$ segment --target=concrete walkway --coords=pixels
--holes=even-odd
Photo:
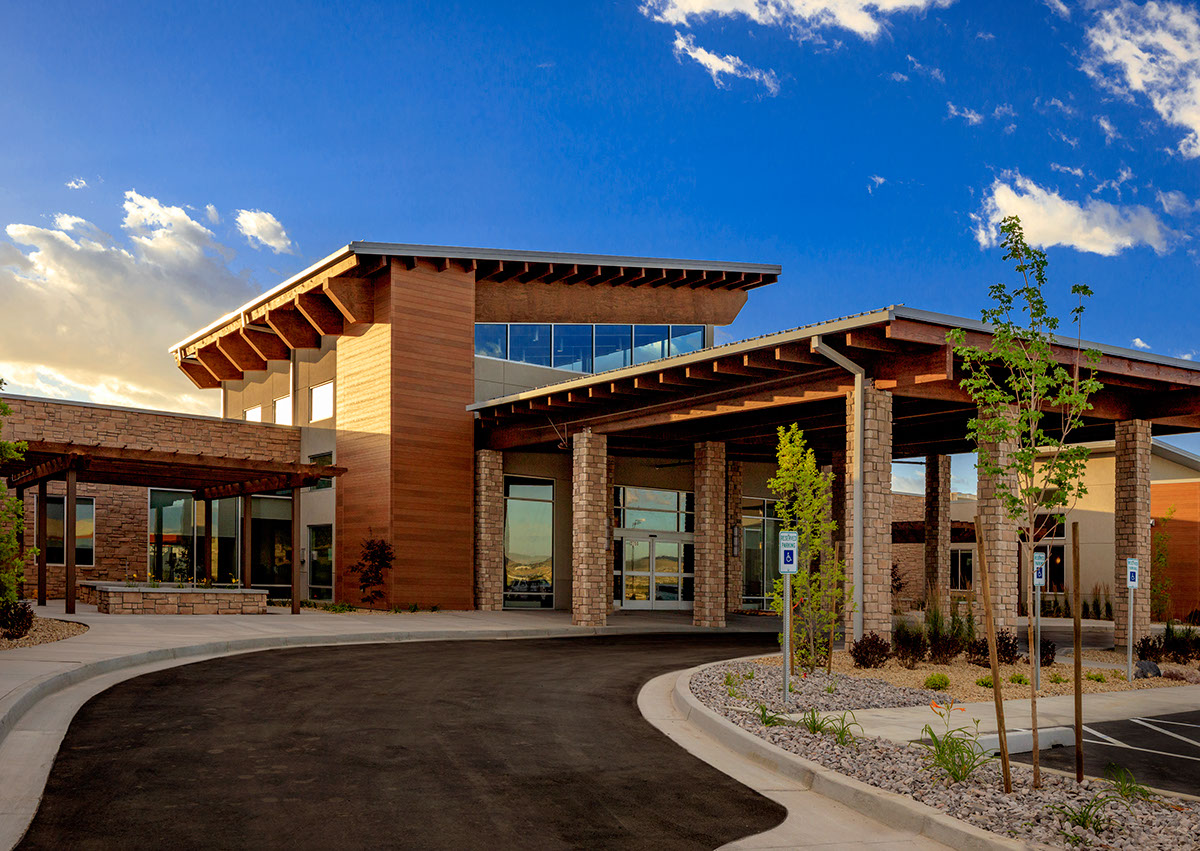
[[[76,615],[64,616],[62,601],[51,601],[47,607],[36,607],[37,615],[88,624],[89,632],[63,641],[0,652],[0,849],[9,849],[19,840],[37,809],[51,767],[63,737],[77,710],[91,697],[121,681],[161,669],[239,653],[289,647],[390,642],[543,638],[676,632],[713,632],[691,626],[690,612],[632,612],[610,615],[609,626],[600,629],[573,627],[567,612],[464,612],[408,613],[395,615],[333,614],[308,609],[295,616],[282,607],[262,616],[101,615],[92,606],[79,605]],[[757,632],[778,630],[774,618],[734,617],[726,631]]]

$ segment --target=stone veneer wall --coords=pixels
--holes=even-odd
[[[1009,516],[996,490],[997,479],[981,473],[978,477],[977,491],[978,495],[977,509],[981,534],[986,551],[992,606],[997,629],[1015,629],[1017,625],[1018,605],[1018,545],[1017,522]],[[980,443],[981,447],[1000,465],[1005,463],[1009,453],[1015,448],[1011,441]],[[1015,479],[1011,479],[1008,486],[1015,487]]]
[[[726,501],[726,455],[724,443],[708,441],[695,444],[694,453],[695,532],[694,537],[695,566],[693,624],[702,627],[724,627],[726,622],[726,519],[728,507]]]
[[[925,479],[926,495],[924,501],[925,540],[923,546],[924,564],[923,586],[920,590],[920,595],[934,594],[942,612],[949,611],[951,523],[950,507],[951,495],[951,458],[946,455],[931,455],[926,457],[926,474]]]
[[[97,605],[97,611],[102,614],[209,615],[266,614],[268,592],[264,590],[246,589],[223,591],[200,589],[110,587],[80,586],[80,601]]]
[[[78,444],[194,454],[233,455],[253,460],[295,462],[300,460],[300,428],[194,416],[99,406],[85,403],[3,396],[13,413],[4,420],[4,439]],[[95,566],[79,566],[78,580],[124,580],[127,570],[144,577],[147,563],[148,499],[146,488],[80,483],[77,495],[96,498]],[[25,533],[30,548],[34,545],[36,487],[25,490]],[[65,567],[48,565],[47,574],[48,597],[61,598],[65,593]],[[23,595],[36,596],[36,561],[31,557],[26,561]],[[48,495],[64,495],[64,482],[48,482]]]
[[[606,625],[610,604],[611,569],[607,560],[607,476],[608,469],[606,436],[586,429],[573,436],[572,507],[572,623],[578,626],[595,627]]]
[[[862,608],[863,634],[875,632],[890,641],[891,630],[892,502],[891,477],[892,447],[892,394],[871,387],[869,381],[863,391],[864,409],[863,474],[863,570]],[[847,575],[852,581],[854,512],[852,478],[855,473],[854,441],[855,423],[853,396],[848,394],[846,408],[846,472],[844,528]],[[848,610],[846,616],[847,634],[852,635],[853,613]]]
[[[726,459],[726,519],[725,523],[726,549],[726,611],[731,612],[739,610],[742,606],[744,550],[745,543],[742,533],[742,495],[744,474],[741,461]],[[735,533],[737,547],[735,552]]]
[[[503,453],[495,450],[481,449],[476,452],[475,489],[475,593],[476,607],[481,610],[497,611],[503,608],[504,566],[504,525],[505,509],[504,496]]]
[[[892,562],[897,566],[902,585],[900,591],[894,594],[894,603],[904,609],[911,609],[916,602],[924,600],[925,576],[925,549],[922,543],[892,543]],[[894,493],[892,497],[892,522],[920,521],[924,519],[925,509],[925,499],[918,494]]]
[[[1115,423],[1115,492],[1114,515],[1115,561],[1114,570],[1114,644],[1121,648],[1148,632],[1150,621],[1151,555],[1150,496],[1151,426],[1147,420],[1132,420]],[[1137,558],[1139,562],[1139,588],[1134,592],[1133,635],[1128,637],[1128,597],[1126,563],[1127,558]]]

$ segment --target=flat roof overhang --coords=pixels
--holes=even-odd
[[[899,458],[973,451],[965,436],[976,407],[961,386],[961,364],[946,341],[947,332],[961,327],[971,345],[987,345],[991,332],[980,322],[898,306],[894,306],[645,364],[587,376],[468,406],[478,414],[478,445],[498,449],[554,449],[585,428],[607,435],[612,453],[691,457],[695,441],[725,441],[730,457],[748,460],[773,460],[778,426],[797,422],[820,453],[845,448],[846,398],[853,388],[853,376],[817,350],[817,342],[863,367],[874,386],[893,393],[893,456]],[[1146,418],[1157,435],[1200,431],[1200,364],[1084,341],[1102,354],[1094,370],[1104,385],[1072,441],[1112,440],[1115,421]],[[1075,364],[1076,340],[1056,337],[1054,353],[1063,364]]]
[[[347,470],[341,467],[252,460],[230,456],[206,455],[45,441],[28,441],[23,459],[0,463],[0,476],[6,477],[9,490],[35,488],[39,482],[63,478],[68,470],[75,470],[77,481],[84,483],[149,487],[190,491],[197,500],[227,498],[313,485],[321,479],[340,476]]]
[[[345,334],[347,327],[374,322],[373,279],[396,262],[411,270],[422,260],[441,270],[454,268],[473,274],[477,283],[547,284],[588,287],[662,288],[742,292],[776,282],[782,269],[779,265],[422,245],[397,243],[353,242],[169,348],[180,369],[201,389],[218,388],[223,380],[240,380],[246,371],[264,370],[270,360],[287,360],[292,350],[319,347],[322,336]]]

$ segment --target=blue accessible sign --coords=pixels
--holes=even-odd
[[[797,554],[798,544],[798,533],[794,531],[781,531],[779,537],[780,553],[779,570],[780,574],[796,574],[798,570]]]
[[[1138,584],[1139,578],[1139,560],[1136,558],[1127,558],[1127,587],[1131,589],[1136,589],[1140,586]]]

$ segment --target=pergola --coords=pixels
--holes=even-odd
[[[38,578],[38,605],[45,605],[47,592],[47,483],[52,480],[65,480],[64,533],[64,555],[66,578],[66,613],[74,614],[76,601],[76,484],[87,483],[187,490],[205,504],[203,572],[206,582],[212,579],[212,500],[239,497],[242,501],[242,585],[250,588],[250,540],[251,498],[254,494],[292,490],[292,613],[299,613],[300,488],[346,472],[342,467],[254,460],[229,456],[195,454],[47,441],[29,441],[22,459],[0,464],[0,476],[6,477],[8,486],[23,502],[25,490],[37,488],[35,531]],[[20,545],[23,556],[26,538],[22,529]]]

